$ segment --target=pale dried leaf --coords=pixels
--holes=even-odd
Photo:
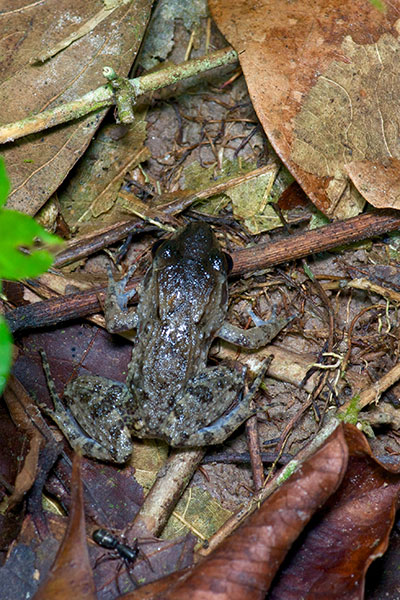
[[[138,49],[145,29],[152,3],[148,0],[124,3],[114,10],[110,10],[108,16],[88,31],[50,59],[39,65],[31,65],[32,60],[39,56],[44,47],[51,48],[75,34],[86,23],[95,17],[103,8],[103,3],[99,0],[49,0],[45,2],[36,2],[16,10],[9,10],[10,3],[5,2],[5,10],[0,14],[1,48],[3,60],[0,72],[2,76],[0,122],[9,123],[75,99],[104,84],[102,70],[105,65],[113,67],[121,76],[128,73]],[[34,135],[17,144],[10,143],[2,149],[13,187],[7,206],[34,215],[59,185],[84,151],[106,112],[102,110],[81,119],[74,123]]]

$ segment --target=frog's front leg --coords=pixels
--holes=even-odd
[[[132,405],[132,399],[126,386],[122,383],[95,376],[80,376],[65,387],[64,396],[67,406],[63,403],[57,394],[46,357],[42,352],[43,366],[50,394],[54,404],[54,410],[42,405],[43,410],[59,427],[75,451],[80,452],[86,456],[102,460],[120,463],[125,462],[129,457],[132,451],[132,444],[130,431],[122,416],[126,406]]]
[[[136,265],[132,265],[128,270],[124,277],[117,281],[114,278],[109,264],[108,267],[108,278],[109,282],[104,307],[104,313],[108,331],[112,333],[133,329],[137,327],[137,318],[136,311],[128,309],[128,302],[136,293],[135,288],[126,292],[126,286],[130,278],[136,269]]]
[[[216,335],[224,340],[241,347],[249,349],[259,349],[271,342],[286,325],[293,320],[294,316],[277,318],[273,312],[271,319],[264,321],[259,320],[261,324],[248,330],[244,330],[227,322],[224,323]]]

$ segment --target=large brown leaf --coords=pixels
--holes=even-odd
[[[349,462],[343,482],[338,490],[312,522],[291,552],[277,582],[268,598],[272,600],[296,600],[300,598],[315,600],[322,597],[339,598],[346,600],[361,600],[364,596],[365,575],[370,563],[386,551],[398,501],[400,486],[399,474],[391,472],[374,459],[365,438],[354,426],[345,425],[346,440],[349,450]]]
[[[51,0],[18,6],[3,0],[0,17],[2,67],[0,71],[2,79],[1,92],[0,122],[5,123],[15,121],[79,97],[105,83],[102,73],[103,66],[112,66],[120,75],[126,75],[129,71],[142,39],[152,4],[151,0],[138,0],[134,2],[123,0],[114,3],[108,15],[104,15],[104,3],[100,0]],[[21,141],[4,145],[3,152],[13,187],[7,206],[34,215],[57,188],[84,151],[106,112],[101,110],[77,121],[30,137]],[[99,23],[94,23],[84,35],[41,64],[30,64],[45,49],[51,48],[74,33],[97,14]]]
[[[399,188],[398,170],[390,169],[393,160],[400,158],[400,139],[397,133],[400,125],[399,90],[400,46],[395,25],[400,13],[400,3],[396,0],[377,9],[378,3],[367,0],[311,0],[288,2],[277,0],[239,0],[233,3],[229,0],[209,0],[212,14],[219,28],[237,51],[253,103],[264,129],[279,155],[316,205],[328,215],[347,216],[358,213],[364,203],[360,193],[376,206],[400,206],[400,194],[396,192],[386,199],[386,190],[392,186]]]

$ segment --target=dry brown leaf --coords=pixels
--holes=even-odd
[[[75,455],[73,465],[71,481],[71,510],[68,525],[62,542],[53,565],[45,581],[34,596],[34,600],[69,600],[74,597],[83,600],[95,600],[96,595],[89,558],[86,536],[82,484],[80,472],[80,464],[81,460],[79,455]]]
[[[372,204],[378,208],[392,207],[393,208],[400,208],[400,160],[396,158],[391,158],[380,162],[376,162],[369,160],[353,161],[345,166],[346,171],[361,194]]]
[[[369,0],[324,0],[282,3],[278,0],[265,0],[255,3],[250,0],[239,0],[233,4],[228,0],[210,0],[212,14],[218,26],[238,53],[252,100],[263,127],[279,155],[318,208],[327,214],[342,218],[356,214],[362,209],[365,197],[376,206],[394,206],[393,196],[385,203],[387,186],[399,187],[398,171],[387,172],[382,165],[389,160],[400,158],[400,139],[397,133],[400,125],[400,110],[397,100],[400,89],[399,64],[400,47],[396,30],[400,7],[399,1],[388,4],[381,11]],[[364,196],[363,175],[375,182],[369,193]]]
[[[106,19],[102,0],[49,0],[10,9],[10,2],[4,2],[0,17],[2,74],[0,121],[6,123],[15,121],[81,96],[105,83],[102,73],[103,66],[112,66],[121,76],[128,73],[138,49],[147,23],[152,2],[148,0],[129,2],[122,0],[113,6]],[[5,145],[3,153],[13,187],[7,206],[34,215],[57,188],[84,151],[106,112],[101,110],[71,124],[31,136],[22,142]],[[42,52],[43,48],[54,48],[68,37],[70,44],[44,63],[32,66],[31,61]],[[88,33],[82,30],[82,24],[91,23]],[[74,41],[69,37],[84,33]]]
[[[371,562],[384,553],[388,546],[390,532],[393,526],[400,488],[400,478],[397,472],[392,472],[374,458],[364,435],[355,426],[345,425],[344,429],[346,441],[349,449],[349,461],[344,479],[340,487],[321,512],[315,518],[290,554],[269,597],[272,600],[295,600],[302,598],[309,600],[316,600],[323,597],[338,598],[345,600],[361,600],[364,596],[365,574]]]
[[[99,224],[120,217],[123,210],[116,203],[117,197],[126,173],[131,170],[139,163],[149,158],[151,152],[143,146],[146,138],[146,123],[143,113],[137,113],[135,122],[129,126],[113,124],[100,128],[84,156],[68,179],[68,184],[63,187],[58,194],[58,198],[62,213],[69,227],[73,229],[83,222],[97,219],[96,224],[92,224],[91,228],[98,228]]]

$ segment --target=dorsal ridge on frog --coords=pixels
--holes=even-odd
[[[249,405],[255,389],[243,396],[244,374],[223,365],[207,367],[207,357],[210,346],[216,335],[247,348],[258,348],[270,342],[290,319],[275,319],[246,331],[224,322],[228,304],[227,278],[230,265],[229,257],[223,252],[210,226],[200,222],[190,224],[154,247],[152,264],[145,276],[140,288],[140,299],[135,313],[126,306],[130,295],[125,292],[126,278],[117,282],[110,280],[105,309],[106,322],[128,329],[136,326],[137,334],[125,384],[92,375],[80,376],[65,387],[63,399],[67,408],[59,401],[53,386],[49,385],[56,409],[47,411],[60,427],[74,448],[89,456],[115,462],[126,462],[132,450],[131,434],[141,438],[161,438],[176,447],[192,447],[221,443],[255,411]],[[46,377],[50,379],[49,368],[45,365]]]

